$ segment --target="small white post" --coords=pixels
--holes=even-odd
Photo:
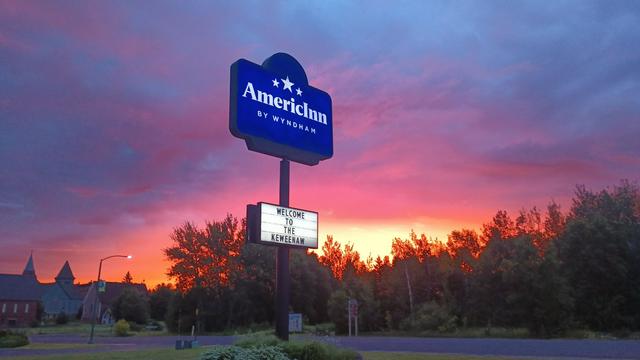
[[[357,338],[358,334],[358,316],[356,313],[355,318],[355,335]]]

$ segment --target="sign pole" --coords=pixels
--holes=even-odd
[[[356,313],[355,318],[355,335],[357,338],[358,334],[358,316]]]
[[[290,294],[289,250],[287,246],[280,246],[277,248],[276,273],[276,335],[283,340],[288,341],[289,337],[289,331],[288,327],[289,323],[288,315]],[[289,207],[290,171],[290,161],[283,158],[280,162],[279,206]]]

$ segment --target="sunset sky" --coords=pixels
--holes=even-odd
[[[79,282],[95,279],[99,258],[118,253],[135,255],[133,260],[112,259],[104,264],[105,279],[120,280],[126,271],[150,285],[168,280],[162,249],[170,245],[170,231],[188,220],[200,225],[229,213],[242,218],[246,203],[278,201],[278,159],[246,150],[243,140],[232,137],[228,130],[229,66],[240,57],[258,63],[277,51],[291,53],[305,68],[311,85],[332,95],[334,123],[334,157],[314,167],[291,164],[291,206],[319,211],[321,240],[331,233],[338,242],[352,242],[363,256],[388,253],[393,236],[406,237],[411,230],[445,241],[450,230],[479,227],[502,208],[514,214],[521,208],[544,208],[553,198],[567,211],[576,183],[597,190],[625,179],[640,181],[640,1],[414,1],[299,1],[199,1],[195,2],[117,1],[0,1],[0,273],[20,273],[32,249],[39,280],[49,282],[68,259]]]

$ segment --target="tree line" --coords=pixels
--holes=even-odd
[[[578,185],[569,210],[565,212],[553,201],[542,211],[536,208],[523,209],[514,217],[502,209],[478,231],[467,229],[452,230],[445,243],[411,232],[407,238],[393,238],[389,256],[363,259],[350,243],[341,243],[329,236],[318,252],[291,251],[291,311],[302,313],[307,324],[333,322],[338,333],[347,331],[346,306],[349,297],[358,300],[360,331],[379,331],[396,330],[449,333],[461,328],[525,327],[533,336],[558,336],[571,329],[587,329],[595,331],[640,331],[640,190],[636,184],[623,181],[612,187],[597,192]],[[273,323],[275,304],[275,248],[244,242],[246,223],[229,215],[221,221],[208,222],[202,229],[188,222],[177,228],[171,234],[172,245],[163,251],[171,264],[166,274],[174,280],[175,288],[162,284],[151,295],[151,317],[166,319],[168,327],[174,331],[186,331],[195,325],[199,331],[213,331]]]

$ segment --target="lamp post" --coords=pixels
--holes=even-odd
[[[94,287],[95,291],[95,296],[93,304],[92,315],[91,329],[90,336],[88,343],[93,345],[94,341],[94,332],[96,321],[97,314],[96,313],[97,309],[98,295],[98,287],[100,282],[102,263],[105,260],[118,257],[123,258],[131,259],[133,255],[113,255],[100,259],[98,274],[97,281]]]

